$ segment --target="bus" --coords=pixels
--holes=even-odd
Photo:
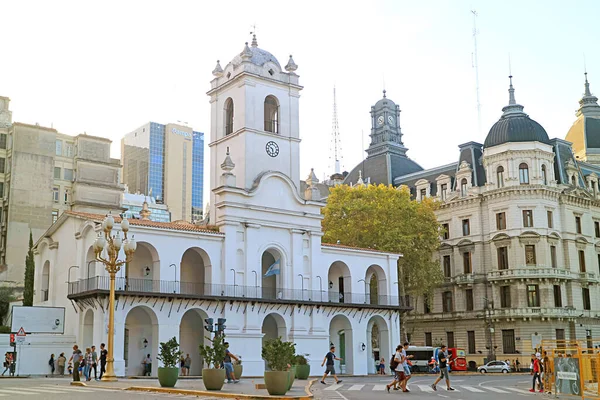
[[[429,367],[428,365],[434,355],[435,348],[430,346],[409,346],[406,352],[408,356],[412,355],[414,357],[409,359],[412,364],[412,368],[411,368],[413,372],[429,372]]]

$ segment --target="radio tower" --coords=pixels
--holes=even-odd
[[[334,85],[333,92],[333,107],[332,128],[330,148],[330,166],[336,174],[341,173],[341,140],[340,136],[338,120],[337,112],[336,93],[336,89]]]
[[[477,106],[478,128],[478,133],[481,134],[481,107],[479,89],[479,82],[478,63],[477,40],[478,31],[477,28],[477,18],[478,14],[476,10],[471,10],[473,17],[473,33],[474,47],[473,58],[472,63],[475,70],[476,96]]]

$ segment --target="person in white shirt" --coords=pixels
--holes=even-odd
[[[400,383],[404,381],[405,377],[404,371],[403,367],[404,357],[402,353],[402,346],[398,345],[394,357],[390,362],[390,367],[396,365],[394,379],[391,384],[385,386],[389,394],[391,386],[395,388],[397,383]]]

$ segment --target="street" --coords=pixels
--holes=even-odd
[[[409,382],[410,394],[391,390],[389,395],[386,392],[386,384],[391,383],[391,377],[387,376],[353,377],[343,377],[341,384],[335,385],[332,378],[327,379],[327,385],[322,385],[317,381],[313,386],[315,398],[321,400],[369,400],[375,397],[387,396],[400,396],[404,398],[412,397],[420,399],[437,399],[476,400],[485,398],[496,400],[513,399],[517,396],[534,398],[544,396],[540,393],[529,393],[531,379],[529,375],[493,374],[485,375],[463,375],[451,376],[451,385],[456,390],[452,392],[446,391],[446,384],[442,381],[437,386],[437,392],[430,387],[437,375],[415,375]]]

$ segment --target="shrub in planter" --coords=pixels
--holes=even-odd
[[[240,380],[243,373],[243,368],[241,356],[238,356],[238,360],[234,360],[233,365],[235,378]]]
[[[283,342],[280,338],[266,340],[263,345],[262,352],[262,358],[266,361],[269,371],[265,371],[264,375],[266,388],[270,395],[283,395],[288,391],[292,384],[291,367],[295,352],[295,344],[290,342]]]
[[[211,343],[211,345],[200,345],[199,348],[200,354],[208,367],[202,370],[202,378],[204,386],[208,390],[221,390],[223,386],[226,375],[225,370],[220,367],[225,355],[226,347],[224,343],[225,335],[223,333],[215,335],[214,339],[206,337]]]
[[[310,366],[308,363],[307,358],[303,355],[296,355],[294,360],[294,364],[296,368],[296,378],[301,380],[305,380],[309,378],[310,372]]]
[[[159,382],[162,387],[174,387],[178,378],[178,370],[177,363],[182,353],[179,349],[179,345],[175,337],[172,337],[169,341],[160,343],[157,359],[163,363],[163,367],[158,367],[158,378]]]

